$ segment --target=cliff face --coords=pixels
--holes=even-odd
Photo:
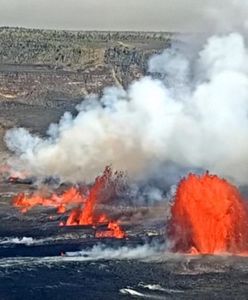
[[[51,99],[75,99],[80,98],[89,93],[101,93],[103,87],[110,85],[121,85],[126,86],[135,79],[143,75],[146,71],[148,58],[151,54],[156,53],[169,45],[170,35],[166,33],[145,33],[123,32],[77,32],[36,30],[13,28],[0,28],[0,99],[4,100],[9,99],[44,105],[51,105]]]
[[[81,32],[38,30],[17,28],[0,28],[0,161],[1,159],[1,152],[4,147],[2,139],[6,129],[15,126],[21,126],[29,128],[34,131],[43,134],[49,123],[57,121],[65,110],[73,111],[75,104],[82,101],[84,96],[91,93],[101,94],[104,87],[114,85],[128,86],[129,83],[145,74],[147,69],[147,61],[150,56],[169,46],[172,36],[167,33],[110,32]]]

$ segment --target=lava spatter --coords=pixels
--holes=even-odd
[[[97,177],[93,185],[89,188],[88,193],[84,194],[77,187],[71,187],[59,195],[55,193],[48,197],[44,197],[38,192],[30,195],[26,195],[23,193],[18,194],[13,200],[13,205],[19,208],[23,214],[24,213],[36,206],[56,207],[57,213],[62,214],[69,210],[72,206],[76,207],[71,210],[66,222],[61,222],[59,226],[77,226],[84,225],[91,226],[106,225],[108,230],[96,231],[96,237],[100,238],[109,237],[118,238],[118,239],[126,237],[126,234],[117,221],[113,220],[104,213],[99,213],[96,208],[99,203],[101,198],[106,191],[106,189],[110,197],[112,195],[114,186],[117,184],[121,176],[119,173],[112,173],[112,169],[107,166],[102,175]]]
[[[168,226],[168,234],[173,245],[172,250],[180,252],[196,254],[209,254],[226,253],[241,254],[248,251],[248,212],[246,203],[242,198],[237,188],[227,181],[216,176],[207,173],[200,176],[192,174],[185,178],[179,183],[173,204],[171,210],[171,219]]]
[[[124,231],[117,222],[110,219],[106,214],[102,213],[100,214],[96,213],[96,207],[99,198],[109,183],[113,174],[110,167],[106,167],[104,173],[100,176],[96,178],[94,183],[89,192],[89,194],[86,199],[85,203],[81,210],[77,208],[71,212],[67,220],[66,224],[67,226],[76,225],[98,225],[106,223],[108,224],[108,231],[101,231],[96,233],[96,237],[102,238],[105,237],[124,238],[126,235]]]
[[[12,202],[14,206],[18,208],[24,213],[36,206],[41,206],[52,207],[56,208],[58,213],[63,213],[67,210],[67,206],[71,205],[72,204],[79,204],[84,203],[85,199],[83,195],[80,192],[78,188],[74,187],[70,187],[65,191],[61,194],[52,193],[50,196],[44,196],[38,192],[31,194],[27,195],[24,193],[20,193],[15,197],[13,198]]]

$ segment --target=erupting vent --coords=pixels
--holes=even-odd
[[[57,209],[57,213],[63,213],[67,211],[71,205],[78,206],[72,210],[65,224],[63,223],[59,224],[62,226],[66,225],[67,226],[90,225],[95,226],[105,224],[107,224],[107,231],[100,231],[96,232],[96,237],[112,237],[120,239],[125,237],[126,235],[124,231],[120,226],[117,221],[111,220],[105,213],[98,214],[96,211],[96,206],[103,191],[109,187],[111,191],[111,185],[114,181],[111,180],[113,175],[110,167],[106,167],[102,176],[97,177],[93,185],[90,189],[88,195],[82,195],[79,189],[72,187],[67,190],[61,195],[53,194],[49,197],[44,197],[38,194],[28,195],[28,196],[23,193],[17,195],[13,200],[13,205],[19,208],[24,213],[30,209],[38,205],[58,208]],[[119,179],[118,174],[115,174],[117,179]]]
[[[66,223],[67,226],[74,225],[96,225],[101,224],[108,223],[108,231],[104,232],[100,232],[96,233],[96,237],[108,237],[123,238],[125,237],[125,233],[120,227],[117,222],[110,220],[108,216],[104,214],[96,214],[95,209],[97,202],[97,200],[100,194],[106,187],[112,175],[112,170],[107,166],[102,176],[97,177],[94,184],[90,190],[89,194],[82,209],[76,209],[72,211]]]
[[[230,184],[226,180],[221,179],[214,175],[207,174],[200,176],[191,174],[180,182],[175,197],[175,201],[171,210],[172,215],[168,229],[168,233],[174,244],[173,249],[175,251],[197,254],[196,253],[206,254],[223,253],[227,252],[236,254],[240,254],[248,251],[248,213],[246,205],[236,187]]]

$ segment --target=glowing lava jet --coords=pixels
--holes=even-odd
[[[76,209],[72,211],[66,223],[67,226],[76,225],[96,225],[108,223],[108,231],[101,231],[96,233],[96,237],[113,237],[121,239],[125,237],[126,235],[122,228],[119,226],[118,222],[112,220],[105,214],[97,214],[95,209],[96,207],[97,201],[101,193],[106,187],[112,175],[112,170],[107,166],[102,176],[97,177],[94,184],[90,190],[89,194],[84,205],[82,209]]]
[[[71,205],[78,206],[72,210],[65,224],[61,222],[60,226],[70,226],[89,225],[94,226],[107,224],[107,230],[99,231],[96,232],[96,237],[102,238],[105,237],[111,237],[120,239],[126,237],[126,234],[117,221],[112,220],[105,214],[96,212],[96,207],[104,190],[109,188],[111,193],[111,179],[113,174],[110,167],[106,167],[103,175],[97,177],[93,185],[89,190],[88,195],[83,195],[79,189],[75,187],[71,187],[60,195],[54,193],[49,197],[44,197],[38,193],[35,193],[31,195],[26,195],[22,192],[13,198],[13,205],[19,208],[24,213],[36,206],[56,207],[58,213],[63,213],[67,211]],[[119,178],[116,172],[116,180],[118,181]]]
[[[243,254],[248,252],[248,214],[247,207],[236,187],[232,185],[225,180],[213,175],[206,174],[199,176],[191,174],[180,182],[175,196],[175,200],[171,210],[171,218],[168,228],[168,234],[173,244],[173,251],[196,254],[211,254],[224,253]]]

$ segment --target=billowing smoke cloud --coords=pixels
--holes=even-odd
[[[248,3],[244,1],[240,0],[231,0],[223,1],[219,0],[215,1],[213,0],[205,1],[200,4],[200,8],[197,9],[201,16],[202,21],[198,21],[198,24],[193,22],[196,19],[193,19],[192,23],[199,27],[192,31],[202,32],[202,31],[215,33],[217,32],[221,32],[240,31],[245,32],[248,27],[247,19],[248,7]]]
[[[209,39],[196,56],[188,55],[176,49],[165,50],[162,54],[151,58],[149,65],[151,75],[133,83],[127,91],[114,87],[105,89],[103,98],[92,97],[77,107],[78,113],[75,118],[67,112],[58,124],[51,125],[48,131],[48,137],[44,139],[32,135],[25,129],[13,129],[7,132],[5,139],[8,147],[17,154],[19,163],[25,165],[34,175],[55,175],[71,181],[90,181],[103,170],[105,166],[111,164],[114,169],[127,171],[131,179],[142,179],[153,173],[161,172],[161,168],[167,164],[180,166],[181,168],[204,169],[230,178],[239,183],[248,183],[248,50],[243,37],[238,32],[222,36],[214,36]]]

